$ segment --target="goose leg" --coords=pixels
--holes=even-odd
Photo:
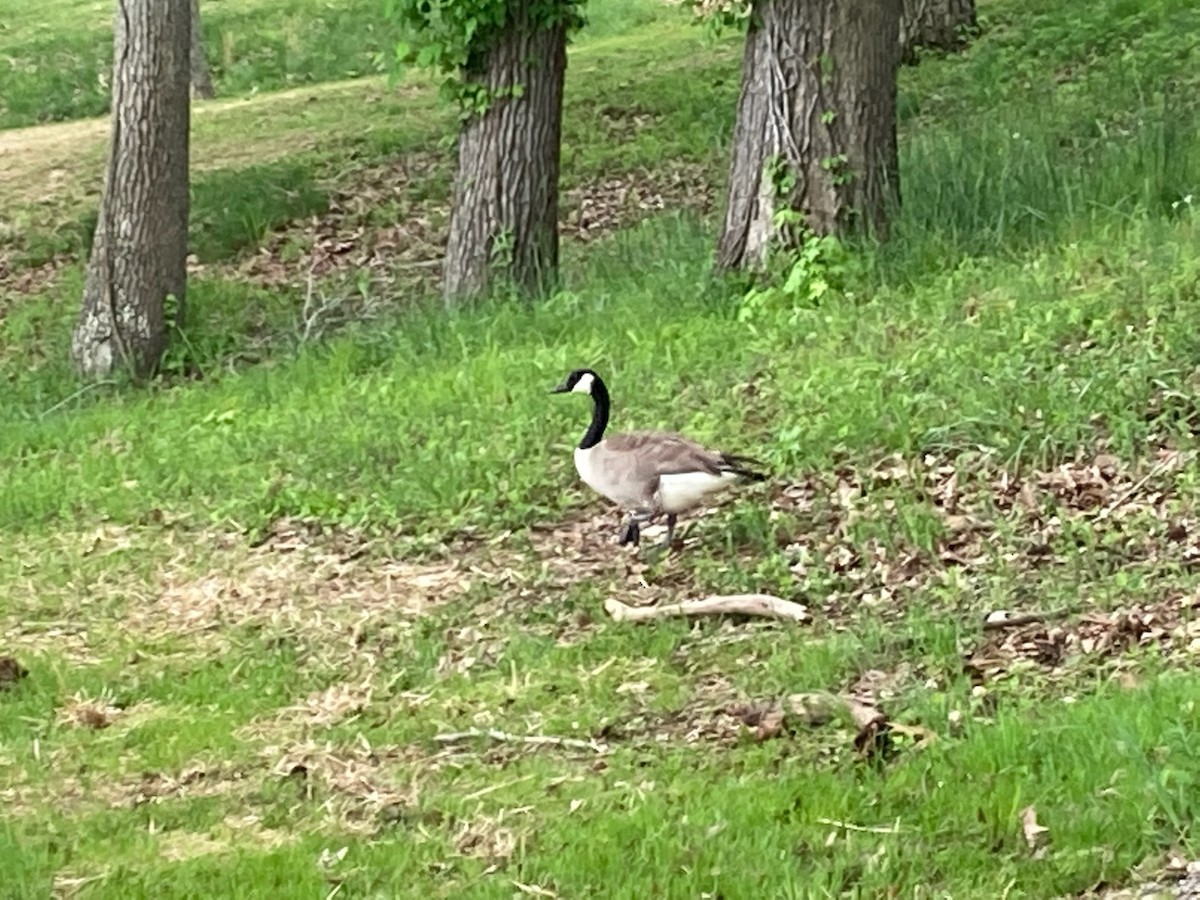
[[[640,530],[638,522],[632,515],[626,520],[619,543],[619,545],[623,545],[631,543],[635,545],[639,545],[640,539]]]
[[[669,513],[666,518],[667,530],[666,538],[663,546],[668,549],[673,545],[674,533],[677,519],[677,515],[673,513]]]
[[[641,508],[631,511],[620,542],[621,544],[632,543],[639,546],[640,538],[640,525],[650,521],[654,514],[652,509]]]

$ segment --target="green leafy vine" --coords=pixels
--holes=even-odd
[[[523,27],[539,30],[564,25],[569,35],[585,25],[582,9],[586,0],[385,0],[387,14],[406,26],[410,38],[395,45],[391,68],[397,72],[414,65],[440,75],[440,88],[443,98],[457,105],[464,116],[480,115],[499,95],[479,83],[478,78],[485,74],[487,55],[510,29],[520,23]],[[517,85],[507,92],[511,96],[520,96],[521,86]]]

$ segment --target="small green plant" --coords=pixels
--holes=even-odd
[[[386,0],[387,15],[407,30],[409,37],[394,46],[394,63],[398,70],[410,66],[431,70],[440,76],[440,88],[443,98],[456,104],[464,118],[480,115],[501,95],[520,97],[523,87],[517,84],[502,92],[495,92],[472,77],[484,74],[487,54],[507,32],[519,25],[533,30],[565,25],[569,34],[584,26],[581,0],[535,0],[524,5],[506,0]]]
[[[746,30],[754,11],[753,4],[747,0],[683,0],[682,6],[692,12],[694,22],[700,25],[704,30],[705,40],[716,41],[729,32],[738,33]]]
[[[834,236],[819,236],[806,226],[801,214],[791,209],[782,209],[774,215],[775,230],[792,249],[777,249],[769,258],[764,277],[744,294],[738,309],[738,321],[749,324],[766,324],[782,327],[794,326],[802,310],[818,308],[829,294],[843,290],[850,271],[850,259],[844,244]]]

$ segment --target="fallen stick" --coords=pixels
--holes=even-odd
[[[1045,612],[1006,616],[1003,611],[997,611],[989,614],[982,626],[984,632],[993,631],[1056,620],[1068,617],[1080,611],[1080,606],[1071,606]]]
[[[766,594],[740,594],[736,595],[714,595],[706,598],[656,606],[638,607],[630,606],[612,598],[605,601],[605,609],[616,621],[641,622],[668,617],[724,615],[747,615],[801,622],[809,619],[807,606]]]
[[[575,749],[583,749],[595,752],[603,752],[604,748],[594,740],[585,740],[565,737],[542,735],[517,735],[494,729],[473,729],[460,732],[443,733],[435,735],[433,741],[444,744],[457,743],[475,738],[486,737],[498,742],[518,743],[537,746],[557,746]]]
[[[1178,462],[1177,458],[1169,457],[1155,463],[1147,473],[1098,512],[1097,518],[1102,520],[1111,515],[1146,485],[1150,480],[1166,471]]]
[[[879,834],[897,834],[901,831],[899,818],[892,826],[865,826],[828,818],[816,818],[817,823],[852,831]]]

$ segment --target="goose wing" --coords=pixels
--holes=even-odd
[[[664,475],[700,473],[716,476],[732,474],[759,480],[766,477],[753,469],[763,464],[748,457],[729,454],[710,449],[677,433],[662,431],[640,431],[612,435],[604,440],[605,449],[616,458],[620,458],[623,466],[637,478],[648,481]]]

